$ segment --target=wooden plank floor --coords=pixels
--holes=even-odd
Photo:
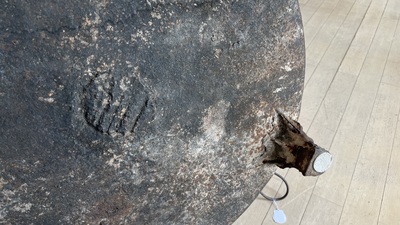
[[[278,170],[279,173],[285,176],[290,186],[290,193],[288,197],[277,204],[285,211],[288,225],[352,225],[364,225],[368,224],[391,225],[400,224],[400,95],[400,0],[299,0],[303,18],[307,59],[305,86],[299,121],[316,143],[330,150],[334,157],[334,161],[329,171],[318,177],[304,177],[297,171],[292,169]],[[234,224],[239,225],[266,225],[273,224],[272,215],[275,208],[272,203],[259,196],[248,209]],[[281,181],[274,176],[263,191],[271,195],[285,191]]]

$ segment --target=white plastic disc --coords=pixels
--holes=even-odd
[[[316,157],[316,158],[313,165],[315,171],[320,173],[324,173],[330,166],[332,162],[332,156],[330,153],[326,152],[325,152]]]
[[[274,210],[273,219],[276,223],[281,224],[285,223],[286,221],[286,216],[283,211],[284,210],[276,209],[278,210]]]

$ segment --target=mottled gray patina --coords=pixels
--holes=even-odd
[[[262,164],[263,139],[270,128],[275,108],[280,108],[295,119],[299,111],[303,85],[305,60],[303,33],[298,3],[294,0],[272,1],[191,1],[187,0],[141,1],[113,0],[91,1],[37,1],[5,0],[0,7],[0,223],[13,224],[225,224],[233,222],[255,198],[260,190],[271,177],[275,167]]]

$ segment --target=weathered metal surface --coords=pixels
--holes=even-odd
[[[114,0],[92,1],[34,1],[8,0],[2,2],[0,8],[0,132],[0,222],[8,224],[225,224],[233,222],[255,198],[272,174],[274,167],[262,164],[263,139],[270,128],[275,108],[281,108],[295,119],[299,111],[304,75],[304,40],[300,14],[297,1],[136,1]]]

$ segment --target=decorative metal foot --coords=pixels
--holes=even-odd
[[[277,109],[274,121],[274,127],[271,133],[265,137],[263,141],[265,148],[265,152],[263,156],[263,163],[269,163],[276,164],[278,167],[283,168],[293,167],[297,169],[305,176],[316,176],[322,174],[330,167],[332,160],[331,154],[326,150],[315,144],[313,140],[305,134],[301,125],[297,121],[293,120],[286,116],[285,116],[283,112]]]

